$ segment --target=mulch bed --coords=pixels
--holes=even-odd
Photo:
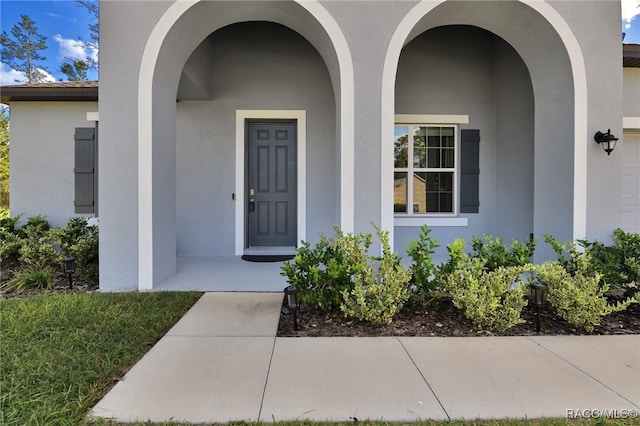
[[[418,312],[406,307],[396,316],[390,325],[380,326],[344,317],[340,311],[327,312],[308,306],[302,306],[298,313],[298,331],[294,331],[293,316],[285,307],[282,311],[277,336],[282,337],[377,336],[415,336],[438,337],[499,336],[529,336],[536,335],[536,309],[532,306],[523,307],[522,318],[526,321],[501,333],[491,333],[478,331],[459,309],[455,308],[449,299],[443,298],[423,312]],[[549,306],[541,310],[539,335],[580,335],[584,334],[607,335],[640,334],[640,304],[632,304],[626,311],[615,313],[603,318],[600,326],[590,333],[575,327],[555,315]]]

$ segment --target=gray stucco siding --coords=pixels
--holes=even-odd
[[[234,202],[231,198],[234,177],[235,109],[302,109],[307,111],[307,238],[312,239],[345,216],[340,197],[353,196],[355,231],[371,231],[370,222],[386,221],[393,201],[381,199],[385,193],[381,176],[389,172],[382,156],[382,133],[390,120],[381,99],[388,93],[386,64],[395,62],[388,52],[401,23],[415,10],[436,6],[409,30],[401,61],[411,60],[425,71],[397,69],[395,114],[468,114],[471,122],[464,127],[481,130],[481,213],[460,216],[468,218],[469,226],[436,229],[443,246],[457,236],[487,233],[523,240],[532,231],[539,237],[547,231],[563,241],[576,237],[605,238],[623,219],[620,211],[622,152],[606,156],[592,138],[595,131],[609,129],[621,136],[622,88],[620,65],[619,3],[606,1],[564,2],[447,1],[439,4],[413,1],[335,1],[317,3],[208,1],[193,5],[175,2],[102,2],[101,18],[100,167],[113,173],[100,177],[101,227],[101,285],[105,290],[137,287],[139,261],[145,276],[152,258],[155,284],[174,273],[176,254],[230,253],[233,249]],[[263,41],[293,48],[287,53],[277,47],[257,48],[252,44],[253,30],[217,40],[209,35],[230,24],[251,21],[278,22],[290,28],[286,37],[269,36]],[[149,37],[158,23],[179,8],[187,10],[182,16],[169,19],[161,40]],[[401,250],[418,228],[395,227],[395,247]],[[432,28],[453,25],[475,26],[494,34],[477,37],[481,30],[426,32]],[[449,64],[450,72],[430,71],[425,51]],[[143,51],[158,47],[158,57],[141,68]],[[346,56],[353,61],[353,82],[339,64]],[[346,170],[355,172],[353,189],[341,185]],[[189,56],[196,50],[218,49],[217,56]],[[341,111],[344,98],[353,97],[355,111]],[[354,146],[353,158],[341,159],[341,147]],[[138,99],[138,90],[150,83],[153,94]],[[139,162],[151,161],[152,173],[138,168]],[[151,125],[137,112],[152,110]],[[146,220],[154,227],[144,237]],[[422,43],[433,44],[426,50],[414,47]],[[263,61],[260,71],[255,68],[253,60]],[[325,29],[314,16],[324,16]],[[347,47],[334,43],[343,36]],[[624,115],[631,101],[625,100]]]
[[[40,214],[46,215],[52,226],[64,226],[71,217],[82,216],[86,217],[92,215],[76,215],[74,209],[74,128],[79,127],[94,127],[96,123],[87,121],[87,112],[97,112],[98,102],[12,102],[11,106],[10,147],[10,187],[11,197],[10,204],[12,217],[23,213],[23,219]]]
[[[329,76],[322,59],[312,46],[296,33],[281,26],[265,23],[235,24],[217,31],[207,41],[208,51],[198,50],[198,54],[211,56],[210,60],[198,60],[199,63],[212,63],[214,67],[209,71],[213,89],[213,101],[180,101],[177,107],[177,208],[177,253],[188,255],[234,255],[235,203],[231,196],[235,189],[235,110],[240,109],[289,110],[305,110],[307,114],[307,233],[310,240],[316,241],[320,232],[330,233],[332,225],[338,223],[337,210],[338,195],[333,189],[336,185],[337,164],[335,137],[335,102]]]
[[[468,227],[434,227],[431,235],[441,241],[440,254],[446,253],[446,245],[456,238],[471,239],[472,235],[493,234],[503,238],[525,240],[533,230],[533,95],[528,71],[518,54],[505,42],[489,32],[471,26],[448,26],[430,30],[413,39],[403,50],[399,63],[396,86],[396,113],[401,114],[460,114],[469,116],[469,123],[461,126],[480,130],[480,208],[478,214],[459,214],[468,219]],[[420,233],[418,227],[401,227],[395,229],[395,242],[397,250],[401,250]]]

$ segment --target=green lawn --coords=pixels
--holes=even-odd
[[[0,425],[72,425],[87,424],[86,415],[93,406],[156,341],[197,301],[202,293],[181,293],[160,292],[146,293],[43,295],[25,299],[0,299]],[[453,422],[458,425],[476,425],[499,426],[528,425],[540,426],[547,425],[625,425],[638,424],[637,419],[568,421],[561,419],[527,421],[515,420]],[[277,423],[281,426],[332,426],[336,424],[295,421]],[[395,426],[399,423],[359,421],[358,425]],[[441,425],[445,422],[420,422],[415,425]],[[250,425],[247,423],[237,422],[232,425]],[[98,424],[111,424],[107,421],[97,421]],[[166,423],[166,425],[178,425],[182,423]],[[340,423],[347,426],[355,423]]]
[[[159,292],[147,293],[42,295],[26,299],[8,299],[0,301],[0,425],[75,425],[81,423],[90,409],[123,374],[197,301],[201,293],[180,293]]]

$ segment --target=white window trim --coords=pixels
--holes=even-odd
[[[459,170],[460,164],[460,124],[469,124],[469,115],[442,115],[420,114],[397,114],[395,117],[395,125],[415,125],[438,126],[455,126],[455,157],[456,165],[454,173],[454,183],[455,189],[453,203],[453,213],[436,213],[414,214],[409,212],[405,214],[398,214],[394,213],[394,226],[403,227],[408,227],[421,226],[425,224],[431,227],[464,227],[468,226],[468,218],[464,217],[459,217],[459,186],[460,174]]]

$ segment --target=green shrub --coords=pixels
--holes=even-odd
[[[454,306],[462,310],[467,318],[471,320],[475,326],[484,331],[490,331],[501,332],[525,321],[521,319],[521,310],[528,303],[524,297],[524,287],[517,277],[531,269],[531,265],[499,267],[494,271],[486,271],[486,259],[473,257],[463,254],[456,269],[447,277],[444,289],[452,295]]]
[[[547,262],[541,265],[534,266],[535,275],[532,279],[548,286],[548,300],[558,315],[572,325],[583,328],[589,333],[601,323],[601,318],[611,313],[624,310],[632,303],[640,302],[640,294],[615,304],[610,304],[605,295],[610,287],[605,283],[600,283],[603,275],[597,272],[593,274],[591,270],[591,256],[588,252],[580,253],[575,246],[571,245],[567,250],[571,255],[570,263],[574,266],[573,275],[560,262]]]
[[[0,265],[3,271],[14,268],[18,265],[20,253],[20,248],[22,245],[22,239],[15,233],[10,231],[6,228],[0,228]]]
[[[416,305],[426,305],[429,301],[438,296],[438,283],[435,275],[437,269],[432,260],[432,256],[435,252],[435,248],[440,247],[437,241],[429,236],[431,231],[426,224],[420,228],[419,240],[412,240],[406,248],[407,253],[412,260],[410,269],[411,273],[411,282],[413,289],[412,300],[414,300]]]
[[[0,230],[5,231],[9,233],[15,233],[18,228],[18,224],[23,214],[19,214],[12,218],[11,216],[5,215],[0,219]]]
[[[593,277],[597,273],[603,274],[601,284],[606,284],[610,290],[620,290],[630,296],[639,291],[640,271],[638,265],[640,261],[640,233],[628,233],[620,229],[615,229],[613,236],[616,245],[608,246],[598,241],[591,241],[586,239],[578,240],[579,249],[573,244],[565,244],[558,241],[549,235],[545,233],[545,241],[552,246],[557,256],[558,263],[562,265],[569,274],[574,275],[577,268],[575,259],[581,250],[589,254],[589,263],[583,270]]]
[[[485,260],[485,268],[490,271],[495,270],[500,267],[517,266],[523,266],[529,264],[535,250],[536,243],[536,239],[530,239],[525,244],[512,239],[511,247],[506,246],[501,238],[495,238],[491,235],[483,235],[483,240],[479,239],[475,234],[472,238],[472,248],[475,252],[471,257],[478,257]]]
[[[451,243],[447,245],[447,251],[449,256],[447,262],[441,264],[436,267],[434,281],[434,285],[438,288],[442,289],[446,284],[448,276],[458,269],[463,259],[467,257],[465,253],[466,242],[462,238],[457,238]]]
[[[50,228],[48,221],[43,216],[39,215],[28,219],[25,225],[17,228],[19,217],[2,221],[0,229],[0,260],[4,272],[15,270],[19,276],[24,270],[50,269],[54,273],[61,273],[61,261],[64,256],[73,256],[76,260],[76,279],[89,282],[94,284],[98,282],[98,226],[87,226],[87,220],[83,218],[71,218],[65,228]]]
[[[7,281],[2,285],[2,289],[7,292],[20,293],[33,290],[42,290],[51,289],[55,272],[51,267],[45,266],[31,266],[14,274],[14,277]]]
[[[99,230],[97,226],[89,226],[86,218],[71,218],[65,227],[60,230],[59,236],[60,246],[65,256],[73,256],[76,260],[76,267],[78,279],[92,283],[97,283],[99,278]]]
[[[356,254],[358,262],[365,262],[366,266],[355,273],[353,288],[342,290],[343,301],[340,307],[344,315],[377,324],[389,324],[401,309],[409,297],[410,292],[408,283],[411,278],[411,272],[400,263],[400,259],[397,253],[392,251],[390,247],[388,230],[384,232],[374,225],[376,233],[380,240],[382,247],[382,254],[380,258],[371,257],[359,250]]]
[[[290,284],[298,288],[301,301],[328,310],[338,307],[342,301],[342,292],[353,288],[353,278],[355,274],[366,267],[366,255],[371,244],[372,236],[364,233],[355,235],[349,233],[345,234],[336,226],[332,238],[322,234],[320,240],[315,246],[303,241],[301,247],[297,249],[294,259],[290,262],[285,262],[282,267],[281,275],[285,276]]]
[[[43,231],[42,228],[34,227],[29,227],[24,230],[24,234],[19,251],[19,259],[20,263],[28,267],[48,267],[55,270],[60,267],[62,255],[56,248],[59,241],[59,234],[58,230],[54,229]]]
[[[23,235],[37,235],[42,236],[50,229],[50,225],[48,221],[44,215],[37,215],[28,218],[26,223],[18,231]]]

